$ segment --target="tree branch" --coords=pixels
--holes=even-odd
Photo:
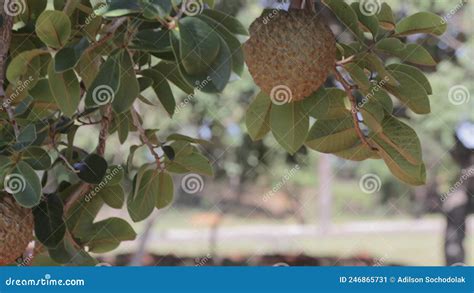
[[[3,20],[2,26],[0,28],[0,41],[2,45],[0,48],[0,100],[4,109],[7,113],[15,134],[15,138],[19,136],[20,132],[18,125],[14,117],[14,112],[8,99],[4,88],[5,82],[6,65],[8,57],[8,53],[10,48],[12,32],[13,24],[13,17],[7,14],[4,8],[6,0],[0,0],[0,16]]]
[[[137,129],[139,133],[140,137],[143,142],[148,148],[153,156],[154,156],[156,163],[158,169],[163,170],[163,166],[161,164],[161,160],[159,156],[154,149],[154,147],[149,140],[143,127],[140,122],[140,120],[137,112],[135,108],[132,106],[131,110],[132,120],[133,118],[133,123]]]
[[[352,118],[356,132],[362,143],[368,147],[370,149],[374,151],[377,151],[378,149],[371,145],[368,141],[366,136],[365,136],[360,128],[358,116],[358,112],[357,101],[352,92],[353,88],[353,86],[349,84],[338,70],[336,66],[335,67],[335,74],[336,78],[342,85],[348,97],[351,104],[351,112]]]

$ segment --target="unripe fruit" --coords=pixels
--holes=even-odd
[[[321,87],[334,67],[336,56],[336,44],[334,36],[331,31],[323,22],[320,16],[307,10],[292,9],[288,11],[272,10],[265,10],[260,17],[255,20],[250,27],[250,39],[244,44],[245,60],[255,82],[266,94],[278,100],[276,89],[286,89],[291,91],[287,102],[298,101],[309,96]]]
[[[13,263],[23,254],[27,247],[29,242],[32,240],[34,223],[33,222],[33,216],[31,210],[19,206],[11,196],[0,194],[0,265],[5,265]]]

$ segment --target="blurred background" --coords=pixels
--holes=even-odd
[[[449,25],[448,32],[440,38],[423,35],[412,36],[408,42],[422,43],[439,63],[437,68],[423,68],[433,85],[432,114],[419,117],[402,108],[397,111],[418,133],[422,143],[428,175],[427,186],[416,188],[407,187],[392,176],[382,161],[351,162],[303,149],[294,156],[287,155],[270,135],[260,142],[252,142],[246,132],[244,121],[246,108],[258,91],[248,73],[240,80],[232,82],[221,95],[198,94],[191,97],[182,96],[173,120],[161,109],[149,109],[145,116],[145,127],[161,129],[161,135],[177,132],[212,141],[203,151],[213,164],[216,176],[209,178],[192,175],[175,178],[176,196],[173,204],[168,208],[155,213],[149,220],[135,225],[139,235],[136,241],[123,243],[114,253],[100,256],[104,262],[117,265],[332,265],[474,265],[474,218],[468,216],[473,209],[472,198],[474,131],[474,101],[470,95],[474,90],[474,12],[474,6],[470,1],[426,0],[387,1],[398,18],[421,11],[429,11],[444,16]],[[274,5],[276,1],[222,0],[216,2],[219,9],[236,16],[247,26],[267,7]],[[109,157],[120,164],[126,158],[130,145],[119,145],[118,140],[110,143]],[[340,41],[349,36],[338,35],[343,29],[330,12],[320,10]],[[120,213],[120,217],[128,218],[127,210],[120,211],[104,209],[99,217],[104,218]],[[93,145],[94,136],[88,131],[80,136],[83,146]],[[143,153],[137,155],[137,165],[154,159]]]

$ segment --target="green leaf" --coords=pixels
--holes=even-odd
[[[354,63],[349,63],[344,65],[344,67],[348,72],[350,75],[352,79],[359,87],[362,91],[366,92],[368,91],[370,87],[370,83],[369,79],[367,75],[361,67]]]
[[[54,57],[55,63],[55,72],[60,73],[72,69],[76,66],[80,59],[84,51],[89,47],[89,43],[87,38],[83,37],[79,42],[71,46],[65,47],[58,51]]]
[[[374,99],[369,99],[360,107],[360,111],[362,115],[364,124],[366,124],[372,131],[377,133],[382,131],[382,127],[381,123],[385,115],[384,109],[382,105]]]
[[[139,94],[139,86],[137,78],[135,74],[134,65],[130,55],[128,51],[125,49],[120,51],[119,55],[120,69],[120,76],[119,87],[112,102],[113,109],[117,113],[122,113],[129,110],[132,105]]]
[[[13,195],[17,202],[22,206],[26,208],[31,208],[39,204],[41,199],[42,191],[41,184],[39,179],[33,168],[29,166],[26,162],[21,161],[17,163],[17,164],[9,174],[5,176],[4,183],[4,187],[7,192]]]
[[[398,39],[394,38],[387,38],[378,42],[376,46],[377,50],[400,58],[403,62],[407,62],[416,64],[429,66],[433,66],[437,64],[430,54],[426,49],[419,45],[415,44],[405,44]]]
[[[309,118],[302,106],[302,102],[294,102],[281,105],[272,105],[270,113],[270,124],[273,135],[280,145],[291,154],[295,154],[301,147],[304,143],[308,133],[309,125]]]
[[[391,31],[395,30],[395,20],[391,7],[385,2],[381,4],[380,12],[377,15],[378,20],[381,27],[386,30]]]
[[[262,92],[260,92],[255,98],[249,106],[246,115],[246,124],[248,132],[250,136],[254,141],[262,139],[270,130],[270,112],[272,104],[270,97]]]
[[[173,48],[173,52],[180,65],[179,70],[184,79],[188,85],[193,86],[202,91],[208,93],[218,93],[222,91],[230,80],[232,69],[232,63],[230,50],[225,42],[219,37],[220,41],[220,48],[219,53],[213,64],[210,64],[207,70],[207,74],[191,75],[187,73],[180,59],[180,53],[179,44],[176,38],[173,34],[170,34]]]
[[[329,100],[329,106],[325,114],[318,118],[322,119],[331,119],[346,118],[348,111],[345,102],[347,99],[347,95],[345,91],[337,88],[327,88],[325,91],[326,93],[324,97],[325,99]]]
[[[29,164],[33,169],[38,170],[46,170],[50,168],[51,166],[51,158],[48,153],[48,152],[43,149],[40,147],[33,146],[28,148],[22,153],[22,160]]]
[[[140,3],[143,8],[143,16],[146,18],[150,19],[163,18],[169,15],[172,9],[172,5],[171,0],[140,0]]]
[[[423,163],[422,158],[422,154],[421,145],[418,137],[415,131],[407,125],[394,117],[390,115],[387,115],[382,123],[383,131],[382,133],[377,134],[377,138],[384,141],[395,149],[399,155],[412,164],[417,165]]]
[[[132,195],[128,197],[127,205],[128,211],[131,218],[134,222],[139,222],[147,218],[152,212],[155,207],[156,200],[156,196],[159,191],[159,170],[149,169],[149,165],[145,165],[140,168],[134,179]]]
[[[169,142],[170,141],[184,141],[196,144],[206,145],[210,145],[209,141],[203,140],[204,139],[199,139],[184,135],[176,133],[169,135],[166,140]]]
[[[181,74],[177,64],[175,63],[160,62],[154,67],[153,68],[160,72],[163,75],[170,81],[185,93],[188,95],[193,95],[195,90],[192,86],[190,86]]]
[[[54,69],[55,68],[54,61],[52,59],[48,69],[48,80],[50,88],[52,94],[54,99],[61,110],[67,117],[72,117],[76,111],[80,101],[80,85],[76,75],[74,71],[70,70],[60,73],[56,73]]]
[[[100,189],[99,187],[99,191],[94,195],[96,196],[100,196],[108,206],[109,206],[116,209],[121,209],[123,206],[125,199],[125,193],[121,185],[113,185],[107,184],[104,188]]]
[[[192,152],[191,154],[185,156],[181,156],[176,155],[176,157],[170,164],[167,168],[170,172],[175,172],[174,168],[178,168],[186,170],[186,171],[207,176],[213,176],[213,170],[211,165],[208,159],[200,154],[196,152]]]
[[[200,19],[196,17],[188,17],[181,19],[179,22],[180,36],[180,55],[182,62],[184,68],[188,74],[194,75],[206,73],[209,66],[211,64],[216,60],[220,50],[220,38],[210,26]]]
[[[121,75],[121,53],[116,53],[108,58],[104,64],[101,67],[99,72],[89,88],[86,96],[85,103],[87,107],[94,108],[105,105],[110,103],[114,100],[117,93],[120,87]]]
[[[107,185],[111,186],[113,185],[117,185],[121,184],[123,179],[124,179],[124,172],[125,172],[124,168],[120,165],[112,165],[111,167],[110,165],[106,172],[106,176],[104,177],[104,181],[107,181]]]
[[[335,15],[356,37],[359,41],[364,42],[364,37],[363,33],[359,27],[357,14],[354,11],[348,4],[343,1],[337,0],[324,0],[322,1]]]
[[[241,43],[235,36],[222,25],[216,21],[209,17],[203,15],[199,15],[198,18],[204,21],[214,30],[219,34],[226,43],[231,51],[232,57],[232,66],[233,70],[237,75],[241,76],[243,72],[244,68],[244,56]]]
[[[376,15],[371,15],[367,13],[362,13],[361,8],[361,3],[359,2],[353,2],[355,3],[351,3],[351,7],[355,12],[358,18],[359,22],[364,29],[366,31],[370,31],[374,39],[377,36],[379,27],[379,23],[378,19]]]
[[[122,0],[115,0],[111,1],[107,1],[107,5],[100,5],[94,10],[95,14],[105,17],[117,17],[132,14],[138,13],[142,12],[142,7],[138,1]]]
[[[92,192],[85,195],[84,199],[77,202],[70,210],[66,216],[66,221],[68,229],[75,237],[80,239],[82,235],[87,235],[91,228],[92,228],[93,222],[102,207],[104,203],[103,199],[99,196],[93,196]],[[66,190],[70,193],[74,192],[78,187],[74,184],[70,190]]]
[[[162,53],[171,52],[171,47],[169,35],[169,30],[155,29],[145,29],[137,32],[134,37],[132,41],[132,45],[130,47],[133,49],[137,49],[141,51],[158,53]]]
[[[36,126],[33,124],[28,124],[27,126],[21,129],[19,134],[17,138],[18,143],[22,146],[20,147],[23,148],[30,145],[37,139]]]
[[[63,239],[66,231],[66,226],[63,217],[63,205],[61,200],[56,194],[51,194],[46,196],[44,201],[34,208],[33,211],[35,226],[35,235],[42,244],[48,247],[57,247]]]
[[[80,163],[74,166],[80,171],[77,176],[82,180],[88,183],[95,184],[99,184],[103,179],[106,173],[108,167],[107,163],[104,158],[96,154],[90,154]]]
[[[80,266],[78,265],[87,266],[93,266],[97,264],[97,261],[88,254],[85,250],[76,248],[76,245],[72,244],[72,240],[65,238],[57,247],[48,249],[50,257],[56,262],[62,264],[66,264]]]
[[[172,203],[174,194],[174,186],[172,178],[167,172],[161,172],[159,175],[159,191],[156,195],[156,208],[161,209],[162,209],[168,206]]]
[[[103,220],[93,224],[92,229],[88,232],[89,237],[83,239],[91,252],[98,253],[103,253],[108,252],[118,247],[122,241],[128,241],[135,240],[136,236],[136,233],[130,225],[125,220],[118,218],[108,218],[110,219]]]
[[[40,59],[36,58],[44,54],[47,54],[47,51],[40,49],[35,49],[33,50],[25,51],[15,56],[8,66],[6,73],[7,80],[12,84],[17,84],[20,80],[23,81],[31,78],[33,79],[37,79],[40,68]]]
[[[247,36],[249,35],[248,31],[242,23],[238,20],[232,16],[216,10],[206,9],[202,12],[202,15],[208,16],[224,26],[229,31],[234,34]]]
[[[305,144],[312,149],[325,153],[337,153],[351,148],[358,143],[359,139],[352,120],[351,114],[347,111],[345,118],[326,120],[317,120],[310,130]]]
[[[165,76],[158,71],[153,69],[149,69],[142,72],[143,76],[150,78],[153,82],[153,89],[157,97],[161,103],[164,108],[171,117],[175,114],[176,104],[173,93],[169,84]]]
[[[342,151],[333,153],[335,155],[342,158],[347,160],[358,161],[362,161],[373,158],[374,159],[378,159],[379,157],[376,152],[373,151],[364,144],[363,143],[359,141],[353,146],[349,148]]]
[[[327,116],[331,106],[332,102],[333,102],[339,98],[337,97],[330,96],[335,93],[335,92],[330,89],[328,90],[321,86],[317,91],[308,97],[303,100],[302,106],[305,110],[307,114],[311,117],[318,119],[323,118]],[[333,104],[334,106],[337,102]],[[345,98],[345,92],[344,95]]]
[[[435,35],[440,36],[446,32],[447,28],[447,24],[445,20],[441,17],[437,15],[430,12],[419,12],[403,19],[397,23],[396,30],[396,34],[402,36],[419,33],[423,33]]]
[[[426,178],[426,169],[423,163],[416,165],[412,164],[405,159],[394,147],[378,137],[379,136],[374,136],[371,141],[376,145],[379,150],[378,152],[383,159],[390,170],[397,178],[406,183],[412,185],[416,186],[425,184]]]
[[[69,38],[71,34],[71,22],[68,16],[62,11],[58,11],[46,10],[38,17],[36,24],[36,33],[39,39],[48,46],[54,48],[60,48],[64,46]]]
[[[399,99],[405,104],[413,111],[418,114],[427,114],[431,112],[430,105],[430,101],[424,87],[408,74],[398,71],[388,71],[400,82],[400,86],[396,87],[385,85],[388,91]]]
[[[397,80],[393,77],[385,67],[385,66],[382,60],[374,53],[364,54],[363,61],[367,62],[367,66],[370,70],[375,71],[377,72],[380,80],[384,80],[389,84],[392,86],[398,86],[399,84]]]
[[[404,64],[391,64],[386,67],[390,70],[402,72],[408,75],[414,79],[421,85],[423,86],[427,94],[429,95],[433,94],[431,85],[428,79],[422,71],[417,68],[416,67]]]

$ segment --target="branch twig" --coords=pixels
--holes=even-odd
[[[338,70],[336,66],[335,68],[335,74],[336,78],[342,85],[350,101],[351,105],[351,112],[352,118],[356,132],[362,143],[368,147],[370,149],[374,151],[377,151],[378,149],[372,146],[368,141],[366,136],[365,136],[360,128],[358,116],[358,112],[357,101],[352,92],[352,91],[354,87],[348,83],[342,75]]]
[[[143,127],[140,122],[140,120],[137,112],[135,108],[132,106],[131,110],[132,120],[133,118],[133,123],[137,129],[140,135],[140,137],[143,142],[148,148],[153,156],[154,156],[158,169],[163,170],[163,166],[162,166],[160,157],[156,152],[153,145],[149,140]]]

